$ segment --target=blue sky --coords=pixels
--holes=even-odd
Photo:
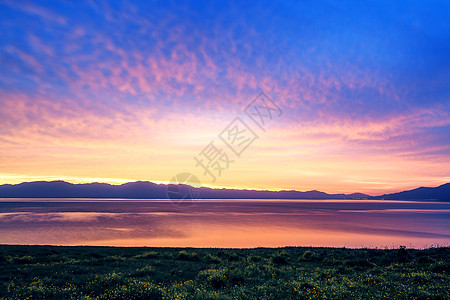
[[[450,153],[450,90],[450,26],[448,21],[449,3],[444,1],[366,1],[308,1],[243,3],[226,1],[159,2],[89,1],[66,2],[54,1],[0,1],[0,105],[0,140],[4,165],[0,170],[0,175],[4,182],[15,182],[31,178],[64,178],[88,181],[95,179],[110,181],[148,180],[165,181],[179,168],[190,169],[194,155],[212,138],[262,89],[286,112],[267,136],[254,146],[251,154],[224,177],[220,184],[231,188],[249,180],[248,187],[293,188],[299,189],[318,188],[330,191],[394,191],[423,184],[439,184],[449,181]],[[276,169],[280,175],[274,180],[270,175]],[[111,159],[97,156],[103,150]]]

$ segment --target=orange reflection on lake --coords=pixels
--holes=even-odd
[[[419,248],[435,245],[449,245],[450,239],[449,221],[450,217],[450,203],[393,201],[315,200],[200,200],[193,207],[185,208],[179,207],[166,200],[109,200],[25,199],[10,199],[0,201],[0,244],[96,245],[111,246],[158,246],[181,247],[267,247],[294,246],[371,247],[397,247],[401,245]]]

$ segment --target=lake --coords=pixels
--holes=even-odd
[[[0,244],[92,245],[119,246],[221,247],[331,246],[336,247],[397,247],[401,245],[418,248],[450,244],[450,203],[422,201],[352,200],[199,200],[191,207],[182,207],[175,205],[169,200],[77,199],[0,199]]]

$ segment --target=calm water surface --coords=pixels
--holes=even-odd
[[[450,245],[450,203],[409,201],[333,200],[200,200],[192,207],[178,207],[168,200],[70,199],[0,199],[0,244],[100,245],[121,246],[244,247],[314,246],[379,247],[397,247],[401,245],[420,248],[435,245]]]

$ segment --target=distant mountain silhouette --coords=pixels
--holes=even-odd
[[[0,198],[112,198],[135,199],[168,199],[167,190],[167,185],[143,181],[126,183],[121,185],[112,185],[104,183],[73,184],[62,181],[39,181],[35,182],[27,182],[14,185],[6,184],[0,186]],[[259,190],[215,189],[203,187],[197,189],[200,198],[203,199],[367,199],[406,200],[437,200],[450,201],[450,183],[433,188],[429,187],[421,187],[413,190],[373,197],[368,195],[359,193],[347,194],[329,194],[315,190],[303,192],[292,190],[275,191]]]
[[[15,185],[6,184],[0,186],[0,198],[112,198],[135,199],[168,199],[167,190],[167,185],[141,181],[127,183],[120,185],[112,185],[104,183],[73,184],[62,181],[39,181],[35,182],[28,182]],[[214,189],[201,187],[199,195],[200,199],[359,199],[371,197],[362,193],[346,194],[329,194],[315,190],[303,192],[293,190],[287,191],[238,190],[236,189]]]
[[[38,181],[36,182],[27,182],[14,185],[0,185],[0,198],[88,198],[119,198],[154,199],[167,198],[167,190],[166,185],[160,185],[149,182],[132,182],[119,185],[112,185],[104,183],[73,184],[62,181]]]
[[[387,194],[380,196],[374,197],[369,198],[371,199],[375,199],[398,200],[433,200],[450,201],[450,183],[447,183],[437,187],[422,187],[411,190],[391,194]]]

